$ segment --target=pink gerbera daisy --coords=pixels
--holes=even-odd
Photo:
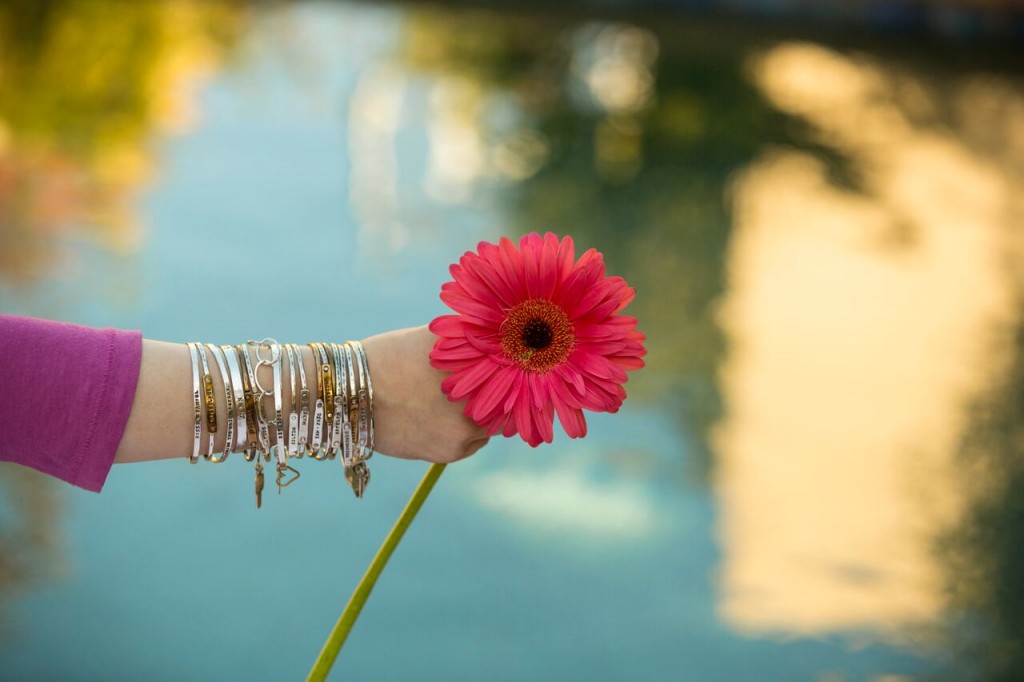
[[[450,401],[466,400],[465,414],[494,435],[512,436],[518,432],[531,446],[552,441],[554,413],[570,438],[585,436],[587,426],[582,410],[616,412],[627,395],[622,385],[627,379],[626,371],[642,368],[645,336],[636,329],[636,318],[619,314],[636,295],[621,277],[606,277],[603,256],[592,248],[575,261],[573,240],[548,233],[542,238],[534,232],[521,238],[518,248],[505,237],[496,245],[481,241],[476,253],[468,252],[450,270],[453,280],[442,285],[441,299],[458,314],[440,316],[432,322],[429,329],[439,337],[430,355],[432,367],[451,372],[441,385]]]

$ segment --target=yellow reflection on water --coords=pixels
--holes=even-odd
[[[821,159],[785,148],[766,152],[735,180],[733,238],[728,255],[728,290],[720,317],[731,347],[720,374],[726,414],[714,434],[720,460],[715,484],[720,507],[719,537],[722,550],[720,612],[732,626],[749,633],[819,634],[866,630],[895,635],[913,626],[933,623],[946,611],[948,579],[935,544],[961,522],[973,492],[956,456],[969,425],[968,406],[997,380],[1012,358],[1007,332],[1017,320],[1018,291],[1011,268],[1019,243],[1013,217],[1021,215],[1020,145],[991,148],[965,128],[938,126],[925,116],[941,102],[911,75],[810,44],[783,44],[759,56],[751,64],[752,79],[774,106],[806,123],[819,143],[843,156],[858,185],[856,191],[837,182]],[[997,79],[971,79],[966,87],[1020,107],[1022,95]],[[1005,138],[1020,140],[1019,119],[1005,118]]]
[[[27,282],[54,265],[56,236],[75,228],[107,248],[130,250],[141,236],[135,207],[138,191],[153,172],[152,144],[157,133],[187,129],[196,122],[195,83],[211,70],[236,34],[242,13],[233,3],[196,1],[138,2],[55,0],[13,0],[0,6],[0,275],[5,279]]]

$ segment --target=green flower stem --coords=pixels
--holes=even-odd
[[[324,645],[308,677],[306,682],[320,682],[325,680],[380,575],[405,532],[417,514],[445,468],[445,464],[433,463],[429,468],[369,566]]]

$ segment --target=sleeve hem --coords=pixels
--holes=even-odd
[[[64,478],[74,485],[93,492],[101,491],[111,468],[126,427],[140,371],[141,355],[141,333],[106,329],[106,353],[102,384],[99,388],[89,420],[87,432],[81,448],[77,449]]]

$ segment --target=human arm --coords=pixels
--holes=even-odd
[[[92,491],[100,491],[113,461],[140,461],[191,455],[193,423],[191,365],[186,345],[146,340],[137,332],[95,328],[0,314],[0,459],[20,463]],[[462,416],[461,406],[447,402],[439,388],[442,375],[430,367],[427,357],[434,338],[425,327],[386,333],[364,341],[375,389],[376,447],[383,454],[434,461],[454,461],[472,453],[484,444],[483,432]],[[218,370],[211,370],[220,414],[225,415],[225,398]],[[222,450],[227,431],[221,418],[215,445]],[[311,368],[309,348],[302,346],[307,370]],[[269,368],[263,368],[263,386],[270,386]],[[283,382],[287,400],[291,382]]]
[[[425,326],[383,333],[364,340],[374,391],[376,450],[380,453],[406,459],[419,459],[432,462],[452,462],[471,455],[487,442],[485,432],[462,414],[462,405],[449,402],[439,388],[444,373],[429,367],[429,353],[435,338]],[[189,456],[193,446],[193,419],[191,363],[185,344],[143,340],[139,379],[127,425],[116,454],[116,462],[131,462]],[[218,414],[226,414],[225,390],[219,372],[212,371]],[[301,344],[300,349],[307,377],[315,377],[315,364],[310,347]],[[215,435],[215,451],[223,451],[226,431],[222,426]],[[290,380],[282,382],[283,405],[291,405]],[[270,368],[262,368],[262,385],[271,386]],[[272,399],[266,397],[268,412],[273,410]]]

